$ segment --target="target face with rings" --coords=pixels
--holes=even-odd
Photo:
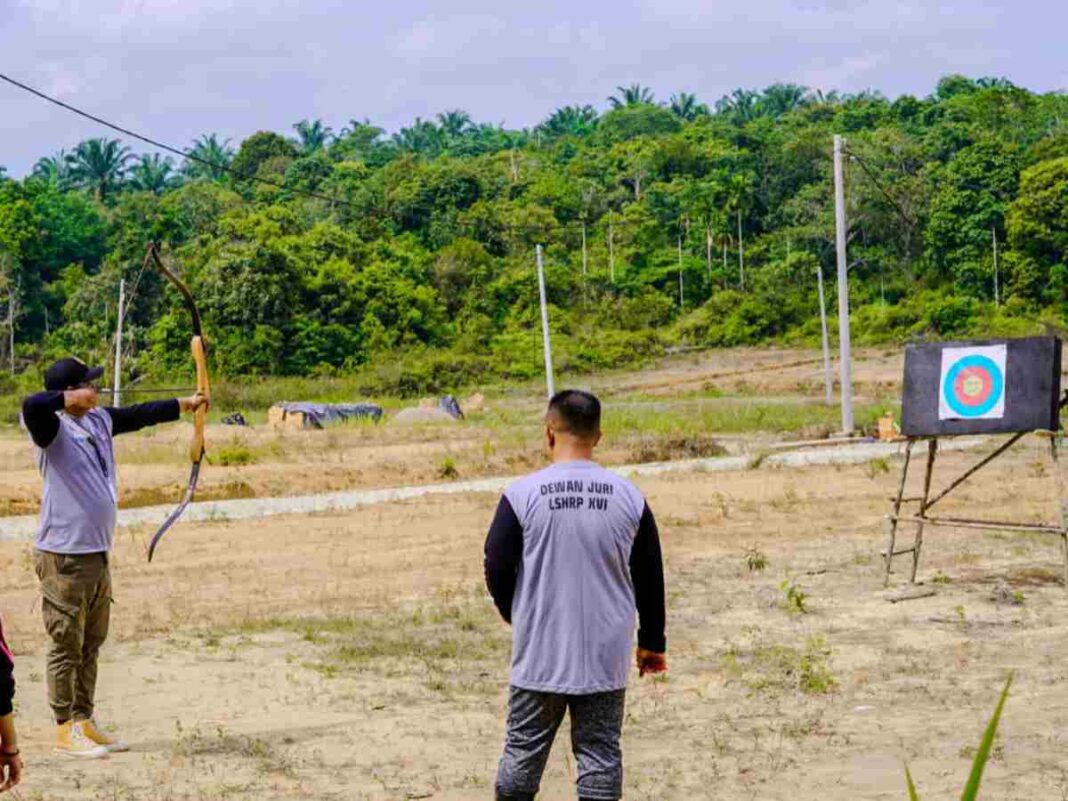
[[[942,362],[939,413],[939,419],[998,419],[1005,415],[1005,377],[1006,349],[1004,345],[985,347],[947,348],[942,351]]]

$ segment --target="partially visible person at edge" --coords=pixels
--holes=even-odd
[[[15,691],[14,668],[13,658],[4,638],[2,620],[0,620],[0,793],[6,792],[20,783],[23,765],[20,755],[13,711],[13,700]]]
[[[102,758],[110,752],[128,750],[127,745],[107,732],[93,719],[98,653],[107,636],[112,592],[108,563],[117,513],[117,478],[112,436],[179,419],[180,412],[191,412],[209,401],[199,394],[186,398],[156,401],[122,408],[100,407],[96,382],[104,372],[102,367],[91,368],[76,358],[64,358],[45,370],[45,391],[26,398],[22,406],[23,422],[37,448],[37,460],[43,483],[40,526],[35,541],[35,568],[41,586],[44,624],[50,639],[47,657],[47,694],[57,727],[54,750],[72,758]]]
[[[507,731],[496,780],[497,801],[530,801],[537,793],[553,740],[566,712],[570,712],[572,748],[577,762],[577,789],[580,800],[613,801],[621,798],[623,777],[620,739],[637,611],[638,627],[636,659],[639,675],[666,671],[665,598],[661,550],[655,518],[641,494],[631,483],[595,463],[593,453],[601,437],[599,399],[586,392],[567,390],[552,396],[545,419],[545,438],[553,465],[512,483],[500,501],[485,544],[485,571],[488,588],[504,620],[512,625],[513,639]]]

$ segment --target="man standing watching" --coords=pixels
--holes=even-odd
[[[587,392],[567,390],[552,396],[545,419],[546,442],[553,464],[510,485],[500,501],[485,544],[486,583],[503,618],[512,624],[513,640],[507,734],[496,782],[497,801],[530,801],[536,795],[554,737],[566,711],[570,711],[572,747],[577,761],[577,787],[580,800],[615,801],[622,796],[622,758],[619,744],[637,611],[639,623],[636,659],[640,675],[666,671],[665,600],[661,547],[654,517],[640,492],[629,482],[596,464],[592,454],[601,437],[599,399]]]
[[[204,395],[146,403],[124,408],[98,408],[99,393],[94,383],[104,374],[101,367],[91,368],[76,358],[64,358],[45,371],[45,391],[24,399],[22,417],[37,448],[37,461],[43,480],[41,519],[35,543],[35,569],[41,585],[44,624],[51,640],[47,656],[47,692],[57,726],[55,751],[75,758],[100,758],[112,751],[128,750],[128,745],[102,731],[93,718],[98,652],[107,637],[112,596],[108,560],[117,514],[117,479],[112,436],[179,419],[180,412],[191,412],[209,402]]]

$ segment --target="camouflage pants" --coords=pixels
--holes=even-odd
[[[51,641],[47,653],[47,686],[49,702],[57,721],[89,719],[93,715],[98,653],[107,636],[112,598],[107,553],[68,555],[35,550],[35,569],[41,585],[44,624]]]

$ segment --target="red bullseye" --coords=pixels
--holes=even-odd
[[[971,366],[960,371],[954,383],[954,392],[956,401],[965,406],[979,406],[986,402],[993,389],[993,381],[989,372],[981,367]]]

